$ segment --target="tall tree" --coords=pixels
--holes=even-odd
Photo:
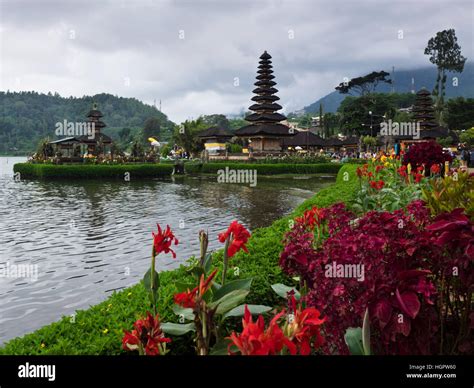
[[[374,91],[377,85],[381,82],[390,84],[393,82],[389,79],[387,79],[388,73],[384,71],[376,72],[375,71],[371,73],[361,77],[354,78],[349,81],[340,83],[335,89],[339,91],[342,94],[349,94],[353,91],[361,95],[366,95]]]
[[[159,137],[160,133],[161,126],[160,121],[158,118],[154,117],[149,117],[145,122],[143,130],[143,138],[144,142],[148,142],[148,138],[152,137],[157,138]]]
[[[448,126],[451,130],[466,130],[470,128],[474,127],[474,99],[470,98],[466,99],[462,97],[459,97],[455,99],[450,99],[446,104],[446,114],[445,118]]]
[[[222,114],[213,114],[211,115],[204,115],[202,118],[204,123],[210,127],[214,126],[226,129],[230,129],[230,123],[226,116]]]
[[[208,125],[204,123],[202,117],[200,117],[196,120],[187,120],[180,126],[176,126],[174,133],[174,139],[176,143],[180,146],[186,151],[194,155],[203,149],[202,143],[198,137],[198,134],[207,128],[208,128]]]
[[[430,62],[436,65],[438,70],[438,73],[434,89],[432,94],[435,96],[435,107],[441,122],[442,118],[442,112],[444,105],[445,88],[447,76],[446,71],[462,73],[466,59],[466,58],[461,55],[461,47],[457,42],[457,38],[454,29],[439,31],[434,38],[433,37],[429,40],[424,52],[425,55],[429,55]]]

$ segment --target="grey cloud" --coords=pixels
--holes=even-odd
[[[282,104],[287,112],[302,107],[331,91],[345,76],[352,77],[374,70],[415,67],[430,64],[422,52],[428,39],[443,28],[455,28],[465,56],[472,59],[473,49],[472,4],[466,1],[276,1],[168,1],[164,0],[116,1],[19,1],[1,2],[1,89],[55,91],[63,95],[80,95],[102,92],[134,97],[150,103],[161,98],[164,112],[175,122],[201,114],[238,112],[249,105],[259,55],[266,49],[272,54]],[[398,39],[398,30],[403,30],[404,39]],[[184,30],[184,39],[180,39],[179,30]],[[240,86],[233,86],[236,76]]]

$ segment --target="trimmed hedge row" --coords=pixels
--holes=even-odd
[[[64,317],[59,321],[43,327],[33,333],[11,340],[0,349],[0,354],[7,355],[74,355],[78,354],[99,355],[117,355],[122,353],[121,344],[124,329],[131,329],[136,319],[145,315],[148,303],[148,299],[143,286],[140,283],[127,289],[115,293],[105,301],[86,310],[77,311],[74,322],[68,317]],[[282,283],[291,284],[291,280],[282,273],[278,263],[280,253],[282,249],[282,237],[289,228],[289,221],[295,217],[301,215],[303,211],[314,206],[323,207],[342,201],[349,203],[354,201],[359,183],[355,173],[356,166],[344,165],[339,172],[336,183],[318,192],[316,196],[306,201],[295,210],[292,215],[275,221],[271,226],[254,230],[248,244],[249,255],[239,251],[231,260],[231,267],[238,267],[240,278],[253,277],[252,290],[245,302],[277,306],[283,302],[270,288],[273,283]],[[177,292],[176,283],[190,281],[191,279],[184,266],[175,270],[160,273],[159,311],[162,321],[176,321],[176,317],[172,310],[173,304],[173,296]],[[190,336],[173,337],[170,346],[171,354],[193,354],[193,343]],[[216,262],[222,263],[222,249],[214,254]],[[240,319],[229,321],[229,329],[238,326]],[[232,269],[228,274],[233,275]]]
[[[322,173],[337,174],[342,165],[337,163],[302,164],[291,164],[287,163],[269,164],[236,163],[231,161],[226,163],[219,162],[214,164],[213,162],[202,164],[185,164],[185,173],[210,173],[214,174],[218,172],[218,170],[224,170],[227,166],[229,169],[240,170],[256,170],[258,174],[265,175],[287,174],[291,173],[298,174],[313,174]]]
[[[59,179],[88,179],[103,178],[124,179],[126,173],[129,173],[130,179],[137,177],[161,177],[170,176],[173,171],[173,165],[151,164],[107,165],[61,165],[43,164],[19,163],[14,165],[14,173],[20,173],[21,178]]]

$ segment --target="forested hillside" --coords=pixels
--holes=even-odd
[[[108,94],[99,94],[94,96],[74,97],[62,97],[57,94],[42,94],[34,92],[0,92],[0,154],[25,154],[34,151],[40,139],[45,138],[55,139],[55,123],[66,120],[74,122],[84,121],[94,102],[98,103],[98,108],[104,115],[103,120],[107,126],[103,132],[120,141],[131,141],[134,135],[138,136],[139,131],[143,128],[146,120],[154,117],[159,123],[159,128],[154,135],[160,136],[162,140],[167,140],[171,137],[174,125],[166,116],[153,106],[147,105],[136,99],[119,97]],[[119,139],[119,133],[131,134],[129,139]],[[123,128],[130,128],[130,130],[122,131]]]

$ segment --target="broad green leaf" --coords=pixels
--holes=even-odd
[[[219,356],[228,354],[228,347],[229,341],[225,339],[221,339],[213,346],[209,354],[210,355]]]
[[[362,341],[364,353],[365,355],[369,355],[371,354],[370,343],[370,324],[368,308],[367,308],[364,315],[362,330]]]
[[[174,313],[179,316],[182,316],[187,320],[193,321],[194,319],[193,309],[191,308],[184,308],[180,306],[176,305],[174,305],[173,308],[172,307]]]
[[[217,300],[221,298],[227,294],[235,290],[245,290],[250,291],[251,284],[253,279],[251,278],[248,278],[244,279],[234,280],[227,283],[216,291],[214,295],[214,299]]]
[[[364,355],[364,350],[362,342],[362,330],[359,326],[358,328],[348,328],[344,336],[345,342],[349,349],[351,355]]]
[[[211,303],[209,307],[213,308],[217,307],[216,314],[224,314],[232,309],[244,301],[245,297],[248,295],[249,291],[245,290],[238,289],[230,292],[226,294],[221,298],[216,301]]]
[[[247,306],[249,310],[252,315],[264,314],[272,309],[273,308],[268,306],[262,305],[247,305]],[[234,308],[226,313],[223,318],[225,319],[229,317],[236,317],[243,316],[245,311],[245,303]]]
[[[162,323],[161,326],[162,331],[167,334],[171,335],[180,336],[192,331],[195,331],[195,327],[194,323],[183,324],[171,323]]]
[[[143,281],[144,286],[147,291],[150,291],[156,293],[160,285],[159,276],[155,269],[154,274],[154,282],[155,282],[153,291],[151,288],[151,267],[146,273],[144,276]]]
[[[206,275],[206,277],[211,268],[212,260],[212,254],[210,253],[208,253],[205,257],[203,265],[204,271]]]
[[[180,292],[185,292],[185,291],[194,289],[196,286],[195,284],[182,282],[178,282],[174,283],[179,293]]]
[[[271,287],[275,292],[276,294],[285,299],[287,299],[287,293],[292,290],[296,293],[294,295],[296,300],[300,300],[300,294],[296,288],[294,287],[290,287],[283,284],[278,283],[271,286]]]

